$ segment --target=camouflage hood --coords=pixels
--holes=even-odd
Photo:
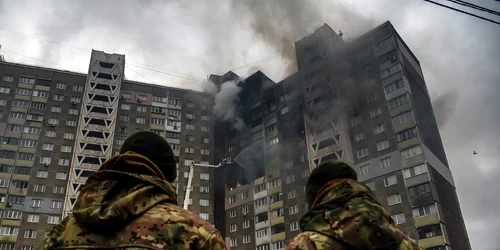
[[[144,156],[131,152],[126,153],[113,157],[104,163],[97,172],[88,179],[75,204],[73,210],[73,215],[76,220],[89,230],[102,233],[112,233],[121,229],[130,222],[156,205],[163,202],[177,204],[176,190],[169,182],[165,181],[163,176],[157,166]]]
[[[341,244],[347,249],[398,249],[405,237],[397,228],[391,217],[376,200],[371,190],[363,184],[352,180],[343,180],[339,181],[333,181],[325,186],[320,192],[317,198],[317,203],[304,215],[300,221],[300,226],[303,232],[315,232],[328,237]]]

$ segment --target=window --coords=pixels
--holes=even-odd
[[[392,175],[384,178],[384,183],[385,187],[386,187],[397,184],[397,179],[396,175]]]
[[[66,180],[67,178],[67,173],[63,172],[57,172],[56,175],[56,179],[59,180]]]
[[[389,107],[389,109],[393,109],[407,103],[409,103],[409,98],[408,94],[405,94],[398,97],[392,99],[388,101]]]
[[[145,124],[146,119],[142,117],[137,117],[136,119],[136,123],[141,124]]]
[[[26,229],[24,232],[24,238],[29,238],[36,239],[37,232],[36,230],[32,230]]]
[[[42,148],[43,150],[48,151],[53,151],[54,145],[52,144],[45,143]]]
[[[58,224],[60,219],[60,217],[58,216],[48,216],[47,223],[50,224]]]
[[[380,160],[380,164],[381,168],[386,168],[391,166],[391,157],[386,157],[388,158],[384,158]]]
[[[420,207],[414,208],[412,210],[413,217],[416,218],[425,216],[438,213],[437,212],[437,209],[435,204],[428,204],[430,205],[425,205]]]
[[[195,115],[192,113],[186,113],[186,119],[191,120],[195,119]]]
[[[374,191],[375,189],[375,183],[373,182],[368,182],[370,183],[365,183],[365,185],[369,188],[370,188],[371,191]]]
[[[179,106],[177,105],[181,105],[182,101],[181,99],[175,98],[169,98],[168,100],[169,104]]]
[[[293,175],[290,175],[286,176],[286,182],[287,184],[291,184],[291,183],[295,182],[296,178],[295,180],[295,175],[291,174]]]
[[[209,220],[209,214],[207,213],[199,213],[199,215],[202,219],[207,220]]]
[[[243,237],[243,244],[246,244],[251,242],[251,238],[250,235],[246,235],[244,236]],[[278,249],[277,247],[276,249]]]
[[[63,95],[59,95],[55,94],[54,96],[53,94],[53,100],[56,101],[62,101],[60,102],[64,101],[64,96]]]
[[[32,90],[31,89],[17,88],[15,92],[16,95],[20,95],[29,96],[32,94]]]
[[[37,175],[38,178],[47,178],[48,176],[48,171],[42,170],[38,170]]]
[[[249,195],[248,191],[245,191],[241,193],[241,198],[243,199],[247,199]]]
[[[244,225],[241,227],[246,228],[250,227],[250,221],[249,220],[245,220],[242,224]]]
[[[202,121],[210,121],[210,116],[206,115],[202,115],[201,118]]]
[[[50,126],[54,126],[59,124],[59,120],[56,118],[49,118],[48,121],[48,125]],[[48,136],[47,133],[48,132],[50,131],[47,131],[46,134],[46,136]],[[55,132],[53,131],[50,132],[54,132],[54,134],[55,136]]]
[[[194,148],[189,147],[185,147],[185,153],[190,154],[194,153]]]
[[[273,138],[269,140],[268,141],[268,145],[271,146],[279,143],[279,139],[280,138],[276,137],[274,138]]]
[[[36,148],[38,144],[38,142],[34,140],[22,139],[20,141],[20,146],[32,148]]]
[[[184,127],[188,130],[195,130],[195,125],[191,124],[186,124],[186,127]]]
[[[199,205],[203,207],[209,206],[209,200],[205,199],[200,199],[199,201]]]
[[[61,150],[61,152],[70,153],[72,152],[72,147],[70,146],[62,145],[61,148],[60,152]]]
[[[290,199],[295,198],[297,194],[296,190],[294,189],[287,192],[287,198]]]
[[[265,197],[263,198],[258,199],[253,203],[255,203],[255,207],[259,207],[263,206],[267,204],[267,198]]]
[[[210,131],[208,126],[201,126],[201,131],[204,132],[209,132]]]
[[[400,213],[400,214],[393,215],[391,216],[395,223],[399,225],[400,224],[402,224],[406,222],[405,214],[404,213]]]
[[[12,106],[19,107],[28,108],[30,105],[29,101],[19,100],[13,100],[12,105]]]
[[[26,117],[26,113],[16,112],[10,112],[9,117],[9,118],[14,119],[25,119]]]
[[[168,138],[176,139],[180,139],[181,137],[180,133],[168,132],[166,132],[165,137]]]
[[[45,110],[46,106],[46,104],[41,102],[31,102],[30,104],[30,108],[34,109]]]
[[[53,200],[52,199],[50,208],[54,209],[58,209],[62,208],[62,206],[63,202],[61,201]]]
[[[427,165],[424,163],[410,168],[408,168],[403,170],[403,174],[406,179],[415,176],[427,173],[428,171]]]
[[[256,237],[259,238],[266,237],[268,234],[268,228],[264,229],[263,229],[256,231]]]
[[[360,175],[365,175],[370,173],[371,172],[371,168],[369,164],[361,166],[360,165],[360,169],[359,171]]]
[[[200,173],[200,180],[209,180],[210,178],[210,174],[208,173]]]
[[[361,158],[365,157],[369,155],[368,148],[363,148],[361,149],[360,149],[356,151],[357,157],[357,158]]]
[[[120,115],[119,117],[119,121],[128,122],[129,122],[129,116],[124,115]]]
[[[138,105],[137,107],[137,111],[140,112],[147,112],[147,107],[145,106]]]
[[[17,236],[19,232],[19,228],[15,227],[2,226],[1,228],[0,226],[0,235],[10,235]]]
[[[257,193],[261,192],[266,190],[266,184],[260,184],[258,185],[254,188],[254,192]]]
[[[66,120],[66,126],[71,127],[75,127],[77,126],[77,122],[73,120]]]
[[[210,187],[208,186],[200,186],[200,193],[209,193],[210,191]]]
[[[268,181],[268,188],[270,189],[274,187],[282,185],[281,184],[281,179],[279,178],[275,178],[275,179]]]
[[[202,110],[208,110],[208,105],[206,104],[202,104],[201,106]]]
[[[9,211],[5,210],[7,211],[3,211],[3,218],[8,219],[14,219],[18,220],[21,219],[22,215],[22,212],[20,211]]]
[[[42,206],[42,199],[32,199],[31,203],[31,207],[38,208]]]
[[[295,231],[299,230],[299,223],[296,221],[289,224],[290,231]]]
[[[351,118],[351,126],[355,126],[358,125],[362,123],[362,118],[361,116],[358,116]]]
[[[13,82],[14,77],[12,76],[8,76],[6,75],[2,77],[2,81],[9,82]]]
[[[7,104],[7,100],[3,99],[0,99],[0,106],[6,106]],[[3,117],[3,113],[1,113],[0,116]]]
[[[65,192],[65,187],[63,186],[54,186],[53,189],[53,193],[58,194],[64,194]]]
[[[401,203],[401,195],[399,194],[393,194],[395,195],[391,195],[387,197],[388,201],[388,205],[390,206],[395,205]]]
[[[48,98],[49,94],[50,93],[46,91],[34,90],[33,89],[32,94],[33,96],[37,97]]]
[[[437,224],[435,225],[431,225],[423,227],[421,227],[417,229],[418,237],[419,239],[423,239],[435,237],[443,234],[443,232],[441,230],[441,224]]]
[[[165,97],[164,97],[153,95],[153,102],[160,102],[165,103],[167,102],[167,98]]]
[[[75,136],[75,134],[73,133],[64,133],[63,138],[64,139],[70,140],[74,140]]]
[[[79,114],[79,110],[77,109],[71,108],[68,110],[68,114],[73,115],[78,115]]]
[[[200,149],[200,154],[203,155],[210,155],[210,150],[208,149]]]
[[[413,114],[411,110],[404,113],[402,113],[392,118],[392,122],[394,126],[399,124],[404,123],[404,122],[413,120]]]
[[[424,195],[431,193],[431,188],[429,183],[424,183],[426,184],[422,184],[412,187],[408,188],[408,191],[409,195],[411,198],[419,196]]]
[[[297,214],[299,211],[298,205],[294,205],[294,206],[289,207],[289,215]]]
[[[242,207],[242,214],[245,215],[248,213],[249,213],[249,209],[248,205],[246,205]]]
[[[230,211],[229,214],[230,218],[233,218],[237,216],[237,211],[238,210],[234,209]]]
[[[412,128],[407,130],[405,130],[396,134],[397,140],[398,142],[402,142],[418,136],[417,128],[415,127]]]
[[[237,231],[237,224],[231,224],[230,227],[230,232],[234,232]]]
[[[35,184],[34,186],[34,190],[32,191],[41,193],[45,192],[46,186],[47,185],[41,184]]]
[[[405,84],[403,79],[400,79],[392,83],[385,86],[384,89],[386,94],[392,93],[393,92],[401,88],[405,87]]]
[[[10,88],[4,87],[0,87],[0,93],[5,94],[9,94],[10,92]]]
[[[32,223],[38,223],[39,221],[39,215],[35,214],[29,214],[27,218],[27,222]]]
[[[35,78],[31,77],[26,77],[22,76],[20,77],[19,78],[19,83],[32,84],[36,83],[35,82]]]
[[[363,131],[355,134],[354,134],[353,138],[354,142],[358,142],[361,141],[365,139],[365,135]]]
[[[236,247],[238,245],[237,242],[237,238],[231,238],[230,241],[230,247]],[[231,232],[233,232],[232,230]]]
[[[375,109],[370,111],[370,117],[373,118],[381,115],[382,113],[382,108],[378,107],[380,108]]]
[[[79,97],[71,97],[70,102],[70,103],[75,104],[80,103],[81,102],[81,98]]]
[[[56,83],[56,89],[65,90],[66,89],[66,85],[62,83]]]
[[[302,176],[302,178],[307,178],[309,176],[310,172],[310,170],[308,169],[304,169],[306,170],[303,170],[301,174]]]
[[[18,125],[8,124],[7,126],[7,130],[13,132],[21,132],[22,130],[22,126]]]
[[[69,161],[70,163],[69,159],[59,159],[58,164],[58,165],[63,166],[69,166]]]
[[[422,154],[422,149],[420,145],[412,147],[402,150],[401,152],[401,156],[403,160],[408,159],[415,156]]]
[[[387,69],[380,72],[382,80],[401,71],[401,66],[398,62],[398,64],[394,65]]]
[[[373,93],[367,96],[367,103],[371,103],[379,99],[379,94],[380,93],[377,92]]]
[[[34,160],[35,156],[34,154],[30,153],[25,153],[19,152],[17,155],[17,159],[21,160],[32,161]],[[43,157],[43,159],[48,159],[48,164],[50,164],[50,157]],[[45,162],[40,162],[43,163]]]
[[[121,104],[121,109],[124,110],[130,110],[131,108],[132,107],[128,104]]]
[[[389,148],[389,141],[387,140],[383,140],[385,141],[378,142],[377,145],[377,150],[380,151],[384,150]]]
[[[232,195],[234,196],[230,196],[228,199],[229,204],[235,203],[236,201],[236,196]]]

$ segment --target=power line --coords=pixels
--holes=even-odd
[[[200,78],[200,79],[191,78],[178,75],[174,75],[174,74],[157,70],[147,68],[136,65],[130,64],[128,65],[133,66],[139,68],[148,70],[159,73],[164,74],[181,78],[189,80],[198,81],[202,81],[204,80]]]
[[[153,81],[143,75],[136,71],[126,65],[125,66],[125,67],[139,75],[146,79],[152,83],[155,83]]]
[[[500,22],[499,22],[489,19],[464,11],[458,9],[445,5],[429,0],[422,0],[424,1],[438,5],[442,7],[444,7],[452,10],[457,11],[461,13],[469,15],[480,19],[500,25]]]
[[[15,55],[28,58],[39,61],[55,65],[60,66],[67,68],[69,68],[75,70],[80,71],[80,69],[64,65],[41,59],[28,56],[12,52],[1,49],[0,51],[14,55]]]
[[[276,54],[278,55],[274,55],[260,60],[248,63],[247,64],[236,67],[229,70],[230,71],[236,70],[250,65],[264,61],[280,56],[282,56],[282,54]]]
[[[500,16],[500,12],[493,10],[480,6],[467,2],[460,0],[446,0],[452,2],[454,2],[453,3],[468,7],[481,11],[489,13],[495,15]]]
[[[78,50],[86,52],[91,52],[92,50],[77,47],[62,43],[55,41],[42,38],[22,33],[0,28],[1,31],[12,33],[18,35],[27,37],[54,44],[61,46],[67,47]],[[160,72],[157,70],[149,69],[152,68],[156,68],[156,67],[136,62],[131,61],[132,63],[145,65],[146,67],[142,67],[140,68],[144,69],[157,72],[166,74],[171,76],[183,78],[191,80],[195,80],[190,78],[181,76],[183,74],[172,72],[173,73],[168,73],[164,72],[164,71]],[[133,65],[132,66],[140,67],[141,66]],[[149,68],[145,68],[147,67],[151,67]]]

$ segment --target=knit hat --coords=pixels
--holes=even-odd
[[[357,180],[357,175],[354,169],[346,163],[341,161],[334,160],[330,160],[322,163],[312,171],[307,182],[306,187],[306,202],[310,205],[313,203],[321,188],[329,182],[333,180],[340,179],[348,179]]]
[[[130,151],[140,154],[146,157],[154,163],[162,172],[168,182],[174,181],[177,177],[175,156],[170,146],[166,140],[162,137],[152,132],[146,131],[141,131],[132,135],[126,139],[121,148],[120,154]]]

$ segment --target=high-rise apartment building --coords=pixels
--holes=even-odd
[[[216,182],[216,210],[219,215],[215,222],[226,238],[227,244],[231,249],[243,249],[272,250],[281,248],[299,232],[299,219],[308,210],[304,200],[304,188],[309,172],[324,161],[335,159],[346,161],[354,166],[361,180],[369,186],[400,228],[409,236],[417,240],[426,249],[438,250],[451,249],[471,249],[459,204],[451,172],[446,157],[419,61],[404,42],[391,24],[387,22],[353,41],[346,42],[326,24],[295,43],[299,71],[276,85],[260,72],[241,80],[232,71],[222,76],[211,76],[211,80],[219,85],[228,80],[236,80],[241,88],[238,109],[247,128],[237,134],[231,121],[217,122],[215,128],[219,135],[215,142],[216,160],[230,156],[237,162],[218,170],[217,176],[225,181]]]
[[[125,56],[92,51],[88,74],[83,74],[0,61],[0,206],[1,210],[0,231],[0,249],[34,249],[50,229],[69,213],[83,185],[91,174],[95,172],[101,163],[118,153],[124,140],[136,131],[149,130],[161,135],[170,143],[178,159],[178,180],[174,183],[178,188],[178,203],[182,206],[190,162],[213,164],[213,140],[212,97],[203,93],[131,81],[124,78]],[[210,222],[214,223],[213,198],[213,168],[195,168],[189,209]]]

